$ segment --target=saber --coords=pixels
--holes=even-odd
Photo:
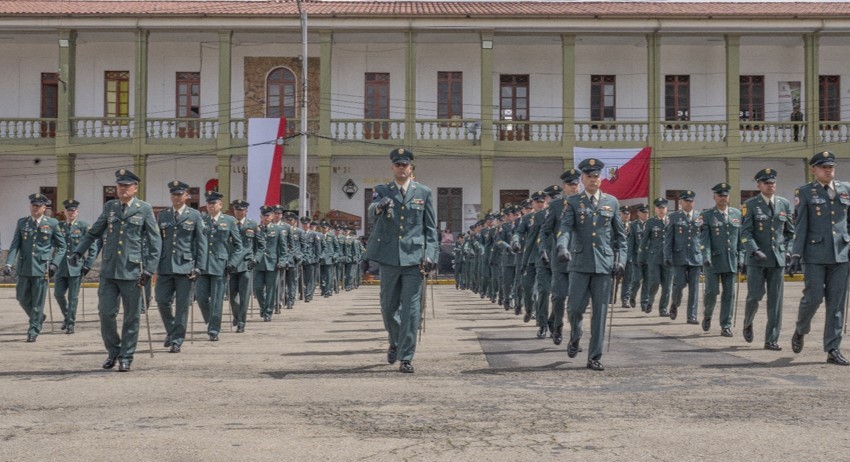
[[[145,286],[136,284],[139,288],[140,304],[145,307],[144,315],[145,315],[150,357],[154,359],[154,353],[150,325],[148,311],[149,313],[149,299],[145,295]],[[145,273],[144,272],[143,265],[143,261],[139,261],[141,274]]]
[[[419,322],[420,320],[419,328],[418,343],[422,344],[421,343],[422,337],[426,330],[426,325],[425,327],[426,319],[425,314],[427,306],[427,274],[424,270],[424,264],[420,262],[420,273],[422,276],[422,282],[420,298],[420,313]]]
[[[616,297],[617,289],[618,291],[619,280],[616,275],[619,264],[619,253],[616,253],[614,259],[614,266],[615,270],[612,274],[614,283],[614,288],[611,299],[609,303],[609,310],[610,314],[608,332],[608,337],[606,351],[610,351],[611,340],[612,336],[613,323],[614,313],[613,304]]]
[[[46,295],[48,300],[50,321],[51,333],[55,333],[55,330],[53,316],[52,301],[49,294],[50,290],[50,284],[49,269],[45,274],[45,278],[47,282]]]
[[[195,291],[195,280],[191,280],[190,291],[190,328],[189,332],[190,336],[190,344],[194,344],[194,313]]]
[[[80,289],[82,293],[82,317],[85,322],[85,286],[83,282],[83,280],[84,276],[81,276],[80,281]]]

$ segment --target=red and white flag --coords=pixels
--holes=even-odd
[[[602,191],[615,197],[619,200],[649,198],[649,178],[651,155],[651,147],[624,149],[605,149],[574,147],[574,164],[577,168],[581,161],[590,158],[595,158],[605,163],[601,175],[603,179],[601,187]]]
[[[248,174],[247,201],[251,204],[247,215],[253,219],[259,219],[259,207],[263,205],[274,205],[280,202],[280,192],[283,155],[283,140],[286,134],[286,118],[253,118],[249,120],[248,141]]]

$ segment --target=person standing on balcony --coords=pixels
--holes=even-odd
[[[73,199],[63,201],[65,212],[65,220],[60,224],[66,239],[67,247],[70,251],[62,261],[56,273],[54,294],[64,318],[62,328],[67,334],[75,334],[75,321],[82,278],[89,272],[94,263],[97,254],[100,241],[96,241],[88,251],[86,259],[77,266],[71,266],[68,262],[72,253],[90,227],[88,223],[77,219],[80,202]]]
[[[665,238],[664,255],[665,265],[673,267],[673,282],[672,299],[670,311],[670,319],[675,320],[682,301],[684,288],[688,287],[687,312],[687,324],[698,324],[698,287],[703,258],[701,246],[699,239],[699,231],[702,224],[701,214],[694,210],[695,192],[688,190],[680,194],[682,210],[676,211],[670,214],[668,223],[665,229]]]
[[[793,108],[793,110],[790,115],[790,120],[793,122],[800,122],[804,120],[804,116],[800,109],[800,104],[796,103]],[[792,128],[793,130],[793,138],[794,142],[799,141],[800,124],[795,123]]]
[[[414,373],[413,361],[420,318],[420,302],[424,286],[423,282],[424,274],[432,271],[435,267],[439,252],[439,235],[431,188],[411,179],[414,155],[408,149],[401,148],[391,151],[393,182],[376,186],[368,213],[374,220],[375,224],[367,245],[366,258],[376,262],[380,265],[380,304],[385,328],[388,333],[389,346],[386,360],[390,364],[400,361],[400,373]]]

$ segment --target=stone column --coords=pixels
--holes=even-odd
[[[145,151],[146,135],[147,98],[148,88],[148,64],[149,30],[137,30],[135,34],[135,56],[134,89],[133,139],[132,152],[134,159],[134,171],[142,180],[139,185],[138,197],[144,200],[146,192],[146,187],[148,180],[146,173],[147,155]]]
[[[480,186],[481,202],[481,212],[483,213],[493,208],[493,199],[494,193],[493,176],[494,154],[495,149],[493,120],[494,116],[493,69],[493,58],[494,36],[492,31],[483,31],[481,35],[481,81],[480,85],[481,105],[480,154],[481,170]]]
[[[734,35],[725,35],[726,53],[726,116],[727,132],[726,145],[728,154],[726,158],[727,181],[731,187],[729,205],[739,208],[741,199],[740,176],[740,151],[741,146],[740,115],[740,36]]]
[[[58,35],[59,51],[59,79],[57,109],[57,118],[55,130],[55,148],[57,171],[57,200],[58,204],[54,204],[54,210],[59,210],[59,203],[75,196],[75,156],[71,151],[71,134],[73,129],[71,119],[74,115],[75,109],[75,84],[76,44],[77,34],[75,30],[61,30]]]
[[[332,56],[333,34],[328,30],[322,30],[320,34],[320,82],[319,127],[320,137],[317,144],[319,161],[319,211],[325,213],[330,210],[331,186],[331,178],[332,174],[331,165],[332,154],[331,127]],[[301,211],[302,215],[309,211]]]
[[[561,34],[562,48],[562,149],[563,171],[572,168],[574,163],[573,154],[576,141],[574,124],[575,126],[575,47],[576,39],[575,35],[567,34]]]
[[[223,196],[224,210],[227,210],[231,199],[231,172],[232,144],[230,127],[231,121],[232,75],[232,31],[219,31],[219,55],[218,78],[218,128],[216,141],[217,159],[217,177],[219,181],[219,191]]]
[[[647,144],[652,150],[650,173],[649,202],[663,194],[660,189],[661,155],[658,148],[661,140],[660,134],[661,118],[660,102],[661,74],[661,38],[658,34],[654,33],[646,35],[647,55],[647,112],[648,134]]]

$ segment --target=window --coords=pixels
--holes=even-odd
[[[105,109],[104,113],[105,117],[129,117],[129,71],[105,71]]]
[[[176,75],[176,88],[177,118],[200,118],[200,72],[178,72]]]
[[[276,68],[268,75],[267,82],[267,95],[266,116],[272,118],[278,118],[282,117],[293,120],[296,116],[296,79],[294,73],[290,70],[286,68]]]
[[[107,201],[118,199],[117,186],[111,185],[109,186],[103,186],[103,201],[104,205]]]
[[[615,75],[591,75],[591,120],[595,121],[608,120],[616,120],[616,115],[615,110],[616,106]]]
[[[528,75],[500,75],[500,121],[529,121],[529,92],[530,80]],[[527,141],[529,137],[529,125],[521,123],[499,123],[499,130],[500,140],[520,140]]]
[[[690,120],[690,98],[689,75],[667,75],[665,78],[665,121],[686,121]]]
[[[437,119],[462,119],[463,105],[462,91],[463,83],[463,72],[438,72],[438,93],[437,97],[438,101],[437,114]],[[451,126],[459,126],[460,122],[456,124]]]
[[[665,190],[665,198],[669,201],[668,206],[668,213],[679,209],[679,200],[680,202],[679,196],[682,190]]]
[[[740,107],[739,120],[764,121],[764,76],[748,76],[742,75],[739,80],[740,84]],[[745,129],[751,129],[748,125]]]
[[[58,117],[58,85],[59,75],[56,73],[41,73],[41,101],[40,118],[55,119]],[[56,122],[54,121],[40,123],[40,136],[43,138],[55,138]]]
[[[389,119],[390,89],[390,73],[365,73],[365,119]],[[364,122],[364,137],[367,139],[389,139],[389,122]]]
[[[841,103],[840,98],[840,76],[837,75],[819,76],[819,121],[841,121],[840,107]]]

